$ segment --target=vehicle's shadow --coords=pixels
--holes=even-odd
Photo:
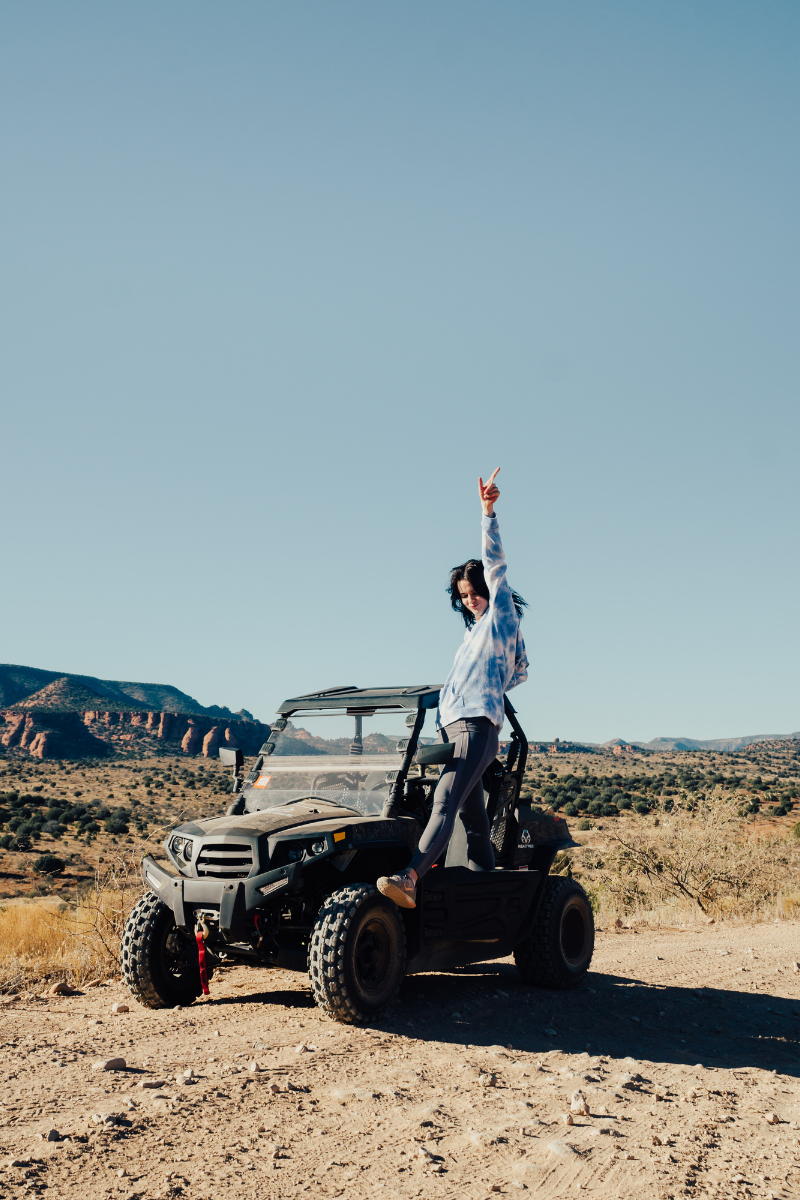
[[[626,977],[592,972],[584,985],[571,992],[547,991],[521,982],[512,963],[482,963],[453,971],[406,977],[393,1008],[371,1023],[373,1027],[444,1045],[512,1046],[515,1050],[539,1054],[558,1049],[569,1054],[583,1052],[687,1065],[764,1068],[800,1076],[800,1002],[770,995],[711,988],[694,989],[646,983]],[[306,976],[297,974],[297,990],[244,989],[240,994],[215,998],[215,1004],[226,1005],[253,1002],[303,1009],[314,1007]]]
[[[276,990],[270,990],[266,987],[249,990],[245,988],[235,995],[221,996],[214,994],[214,981],[211,982],[211,1000],[216,1006],[237,1005],[245,1002],[250,1003],[261,1003],[275,1007],[283,1006],[300,1009],[314,1008],[314,1003],[306,977],[298,974],[298,980],[303,985],[298,991]]]
[[[511,963],[488,963],[443,974],[408,977],[401,990],[403,1019],[385,1022],[386,1027],[401,1031],[407,1019],[413,1022],[414,1036],[476,1046],[501,1044],[538,1054],[556,1048],[571,1054],[583,1051],[679,1064],[727,1067],[760,1067],[800,1076],[800,1002],[770,995],[711,988],[692,989],[666,985],[659,986],[610,974],[592,973],[585,984],[574,991],[554,992],[522,984]]]

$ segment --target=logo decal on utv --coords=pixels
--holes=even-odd
[[[523,829],[521,836],[520,847],[526,847],[530,845],[532,840],[529,830]]]

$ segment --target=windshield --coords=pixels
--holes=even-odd
[[[386,781],[387,771],[398,769],[402,761],[401,754],[362,756],[335,755],[294,756],[290,758],[272,757],[265,761],[258,778],[247,792],[246,811],[253,812],[271,808],[297,800],[313,797],[337,803],[367,814],[379,814],[389,795],[390,786]]]

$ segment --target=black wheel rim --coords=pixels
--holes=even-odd
[[[354,950],[354,966],[357,982],[361,990],[367,993],[377,992],[384,986],[390,964],[391,940],[382,920],[374,916],[360,930]]]
[[[561,926],[561,946],[563,955],[567,962],[574,965],[579,963],[584,955],[587,937],[586,921],[584,913],[578,905],[570,905],[563,914]]]

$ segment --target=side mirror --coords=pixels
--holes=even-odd
[[[236,794],[240,792],[242,787],[242,778],[239,773],[243,767],[244,762],[244,758],[242,750],[238,748],[220,748],[219,753],[220,759],[224,765],[233,768],[233,780],[232,793]]]
[[[433,745],[420,748],[416,753],[414,761],[421,766],[426,766],[441,765],[451,761],[453,757],[455,748],[454,743],[438,743]]]
[[[241,749],[219,748],[219,755],[221,762],[226,766],[232,767],[236,770],[240,769],[243,765],[244,761],[243,753]]]

